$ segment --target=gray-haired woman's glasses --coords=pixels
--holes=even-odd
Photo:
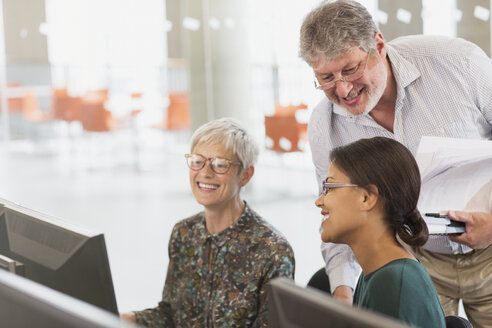
[[[186,161],[188,166],[191,170],[198,171],[202,169],[205,165],[208,159],[212,171],[218,174],[225,174],[229,170],[232,165],[237,165],[242,167],[244,165],[239,161],[234,161],[218,157],[205,158],[204,156],[197,154],[185,154]]]
[[[335,87],[336,86],[336,82],[341,81],[350,83],[355,81],[359,79],[364,75],[368,62],[371,49],[367,54],[367,58],[364,65],[362,69],[361,68],[362,61],[356,66],[347,70],[341,71],[342,77],[339,78],[320,85],[315,77],[314,82],[315,88],[321,90],[326,91]]]

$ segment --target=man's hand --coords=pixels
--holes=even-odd
[[[343,285],[338,287],[334,290],[333,296],[337,299],[350,305],[352,305],[353,301],[352,287],[344,286]]]
[[[492,244],[492,213],[478,212],[449,211],[448,216],[454,220],[458,221],[465,222],[466,226],[466,232],[460,235],[452,236],[448,236],[452,241],[464,244],[474,249],[482,249],[487,247]]]

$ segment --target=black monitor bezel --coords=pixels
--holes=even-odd
[[[32,281],[6,271],[0,271],[0,322],[2,326],[13,328],[31,327],[46,328],[58,327],[75,328],[84,328],[88,327],[101,328],[117,328],[131,328],[136,326],[132,324],[121,321],[117,316],[92,305]]]
[[[66,294],[99,307],[107,311],[117,314],[118,312],[105,240],[103,234],[95,234],[51,216],[14,204],[7,204],[0,208],[0,254],[24,264],[24,277]],[[47,229],[51,227],[60,231],[65,231],[69,234],[74,234],[84,239],[83,245],[74,252],[64,265],[57,269],[49,268],[39,261],[27,258],[21,254],[13,252],[9,244],[9,235],[6,222],[8,215],[20,215],[33,221],[42,223]]]
[[[296,285],[293,281],[285,278],[275,278],[268,285],[269,323],[269,327],[274,328],[315,328],[320,327],[343,328],[347,327],[360,328],[408,328],[411,327],[392,318],[385,316],[360,308],[351,306],[343,303],[335,299],[329,295],[316,289],[309,287],[304,288]]]

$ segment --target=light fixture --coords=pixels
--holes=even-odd
[[[191,17],[185,17],[183,20],[182,25],[184,28],[193,31],[197,31],[200,29],[200,25],[201,25],[199,20]]]
[[[398,8],[396,16],[398,20],[406,24],[410,24],[412,17],[412,13],[409,11],[402,8]]]

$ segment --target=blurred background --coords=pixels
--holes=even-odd
[[[317,190],[306,137],[306,125],[312,108],[325,96],[314,88],[312,70],[298,58],[299,30],[303,17],[321,1],[311,0],[117,0],[2,0],[0,7],[0,196],[105,234],[119,307],[123,311],[154,306],[160,298],[167,265],[167,243],[173,223],[200,210],[190,191],[184,158],[192,131],[207,121],[226,116],[238,117],[255,136],[262,149],[255,177],[243,192],[252,207],[283,232],[294,247],[297,263],[296,281],[303,285],[322,264],[318,229],[321,216],[314,206]],[[490,1],[480,0],[360,0],[373,15],[387,41],[408,34],[437,34],[461,37],[476,43],[490,56],[491,48]]]

